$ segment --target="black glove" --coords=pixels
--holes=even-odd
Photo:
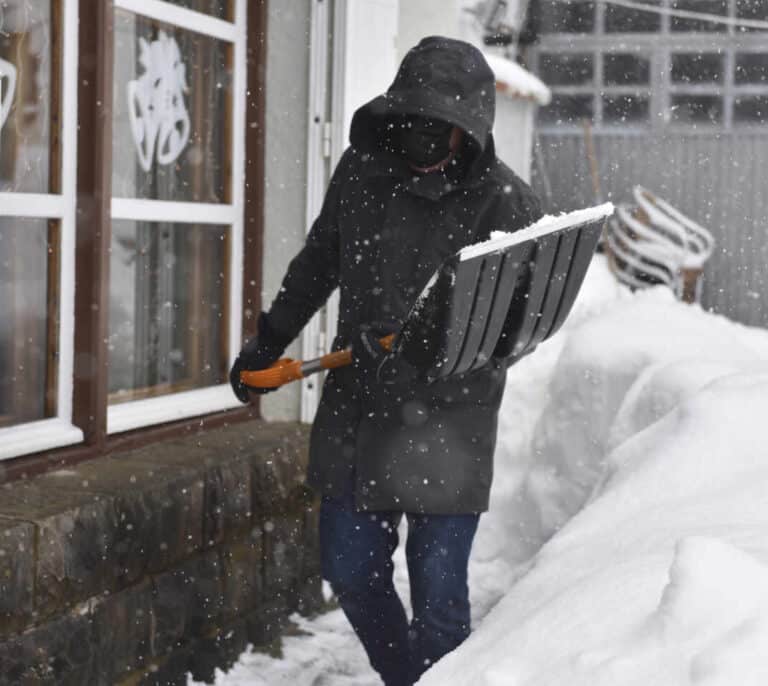
[[[387,335],[398,332],[400,328],[399,324],[386,322],[377,322],[362,325],[352,343],[352,356],[353,366],[358,372],[358,377],[364,392],[370,392],[373,386],[381,383],[386,384],[394,383],[402,378],[410,365],[394,356],[381,345],[379,339]]]
[[[270,366],[280,358],[291,339],[271,328],[268,314],[262,312],[258,319],[257,336],[251,339],[243,346],[230,371],[230,383],[235,394],[241,402],[245,403],[249,402],[248,389],[255,393],[262,394],[277,390],[276,388],[260,388],[245,386],[240,380],[240,371],[254,371],[264,369]]]
[[[352,343],[352,358],[354,369],[369,374],[375,374],[380,364],[389,353],[379,342],[380,338],[394,331],[385,329],[381,323],[362,325]]]

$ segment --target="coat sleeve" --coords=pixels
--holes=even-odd
[[[281,287],[269,310],[270,325],[291,341],[297,336],[316,311],[322,306],[338,284],[340,267],[340,247],[338,223],[342,201],[342,188],[346,180],[350,178],[350,154],[349,150],[339,162],[328,187],[320,213],[313,223],[303,248],[292,260],[283,279]]]

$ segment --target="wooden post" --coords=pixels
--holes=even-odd
[[[109,273],[109,253],[111,234],[112,95],[114,34],[113,25],[113,3],[105,0],[79,0],[79,18],[77,190],[75,317],[77,324],[75,331],[74,390],[73,422],[83,430],[86,444],[100,448],[106,443],[107,425]]]

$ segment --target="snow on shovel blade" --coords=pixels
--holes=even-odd
[[[416,367],[425,379],[433,380],[477,369],[487,363],[497,346],[514,361],[526,354],[558,330],[570,312],[596,247],[605,219],[613,213],[613,204],[606,204],[554,217],[548,215],[526,229],[513,233],[495,233],[490,240],[463,249],[441,265],[410,312],[395,342],[394,351]],[[500,343],[505,322],[508,322],[508,333]]]

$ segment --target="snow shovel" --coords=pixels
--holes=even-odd
[[[434,274],[412,308],[399,333],[380,340],[394,355],[400,355],[417,369],[421,378],[429,382],[474,370],[486,364],[499,345],[503,355],[512,363],[529,352],[559,329],[570,312],[594,252],[605,221],[613,212],[613,204],[606,204],[554,217],[545,217],[526,229],[512,233],[496,232],[490,240],[464,248],[444,262]],[[352,361],[350,349],[305,362],[282,359],[266,370],[241,372],[241,380],[247,386],[273,388],[323,370],[348,365]]]
[[[247,386],[262,388],[276,388],[292,381],[298,380],[319,372],[350,365],[352,361],[352,354],[350,349],[333,352],[308,361],[294,360],[290,358],[282,358],[267,369],[255,371],[241,371],[240,376],[241,382]],[[386,350],[390,350],[396,334],[391,334],[378,340]]]
[[[526,229],[513,233],[497,233],[489,241],[465,248],[444,262],[416,303],[394,343],[393,350],[417,368],[426,380],[434,380],[474,370],[486,364],[494,353],[502,355],[512,364],[559,330],[571,310],[593,255],[605,221],[614,212],[613,204],[606,204],[553,217],[545,217]]]

